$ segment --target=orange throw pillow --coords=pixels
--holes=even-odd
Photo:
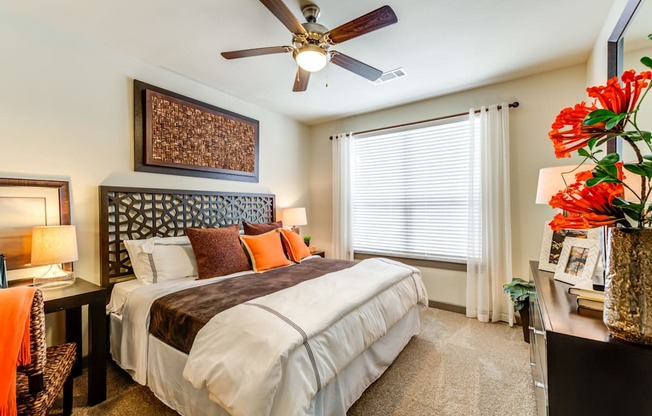
[[[289,258],[294,262],[299,263],[303,259],[311,255],[309,249],[304,242],[300,235],[290,230],[284,229],[278,229],[281,236],[282,241]]]
[[[254,271],[259,272],[292,264],[286,257],[282,246],[280,238],[276,230],[273,230],[266,233],[254,236],[241,235],[240,239],[249,254]]]

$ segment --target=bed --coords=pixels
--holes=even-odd
[[[386,369],[420,328],[419,310],[427,305],[427,297],[418,269],[386,259],[374,259],[357,262],[323,259],[318,256],[306,256],[294,264],[259,272],[244,270],[208,279],[198,279],[194,276],[164,278],[148,282],[134,278],[134,270],[125,242],[144,241],[172,250],[171,245],[184,240],[184,229],[226,228],[244,223],[265,224],[274,223],[275,195],[147,189],[101,186],[100,223],[102,284],[112,289],[107,307],[110,323],[111,356],[139,383],[147,385],[162,402],[183,415],[342,415]],[[245,239],[241,238],[255,269],[257,262]],[[166,255],[166,261],[172,269],[182,263],[173,261],[174,255]],[[202,262],[201,252],[194,250],[198,264]]]

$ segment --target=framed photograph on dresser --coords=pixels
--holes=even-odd
[[[578,238],[567,237],[564,241],[558,263],[555,270],[554,279],[571,284],[576,284],[582,281],[592,281],[592,277],[599,257],[599,243],[598,239]]]
[[[560,258],[564,242],[567,237],[576,238],[584,238],[598,241],[599,237],[599,229],[565,229],[557,231],[552,231],[547,221],[544,225],[543,238],[541,248],[539,263],[539,269],[544,271],[555,272]]]

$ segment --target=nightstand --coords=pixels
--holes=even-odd
[[[322,250],[318,250],[314,252],[311,252],[311,255],[315,255],[319,256],[323,258],[325,258],[325,252]]]
[[[76,278],[74,284],[58,288],[42,289],[45,314],[61,311],[65,311],[66,342],[75,342],[77,346],[77,359],[71,372],[75,377],[82,374],[82,336],[83,332],[81,310],[83,305],[88,305],[88,332],[90,342],[88,346],[89,357],[88,370],[88,404],[92,406],[104,401],[106,397],[106,289],[80,278]],[[13,282],[12,286],[32,283],[31,279],[20,282]]]

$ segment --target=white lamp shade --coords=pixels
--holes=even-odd
[[[70,262],[78,260],[78,255],[76,235],[76,230],[74,225],[62,225],[60,226],[38,226],[33,228],[32,233],[31,265],[36,266],[57,264]]]
[[[566,166],[561,166],[545,168],[540,169],[537,188],[536,200],[536,204],[548,204],[551,198],[560,191],[564,189],[569,185],[575,182],[575,173],[593,169],[596,165],[582,165],[578,170],[576,165],[568,165]]]
[[[287,208],[283,210],[282,215],[282,221],[284,225],[294,226],[307,225],[307,220],[306,211],[304,207],[299,207],[297,208]]]
[[[575,174],[581,172],[594,169],[595,165],[582,165],[578,170],[576,165],[559,166],[540,169],[537,189],[536,204],[548,204],[551,198],[558,192],[564,189],[569,185],[575,182]],[[630,187],[640,193],[640,177],[629,172],[624,172],[625,178],[624,182]],[[624,199],[630,201],[636,201],[637,199],[629,189],[625,188]]]

